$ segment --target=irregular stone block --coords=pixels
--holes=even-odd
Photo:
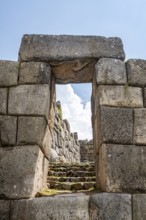
[[[132,207],[131,200],[131,195],[125,194],[107,193],[99,193],[94,195],[93,194],[90,198],[89,203],[89,212],[90,220],[98,220],[96,219],[103,220],[132,220],[132,214],[131,205]]]
[[[0,91],[0,104],[1,102],[0,107],[0,114],[6,114],[7,108],[7,89],[5,88],[1,88]]]
[[[17,124],[17,117],[13,116],[4,116],[0,115],[0,132],[1,136],[0,137],[2,146],[3,145],[14,145],[16,144],[16,140]]]
[[[59,36],[53,35],[24,35],[22,39],[21,45],[19,53],[19,60],[24,61],[55,61],[53,60],[60,61],[67,61],[75,59],[97,58],[106,57],[115,58],[124,60],[125,56],[123,49],[123,45],[121,39],[119,38],[108,38],[97,36],[82,36],[60,35]]]
[[[107,58],[103,58],[99,60],[95,66],[96,80],[98,85],[99,84],[126,84],[127,80],[126,74],[126,70],[125,63],[120,60],[116,59]]]
[[[44,172],[44,165],[45,163],[43,155],[41,151],[38,146],[34,145],[33,146],[27,145],[25,146],[16,146],[12,148],[0,148],[0,195],[4,198],[27,198],[34,197],[39,190],[43,187]]]
[[[0,200],[0,219],[3,220],[8,220],[10,215],[10,212],[9,214],[10,210],[10,201],[4,200]]]
[[[138,144],[146,145],[146,109],[144,108],[140,108],[142,109],[134,109],[134,143],[140,145]]]
[[[48,119],[49,105],[50,99],[50,95],[49,86],[47,85],[21,85],[19,86],[14,88],[10,88],[9,95],[9,99],[8,110],[9,114],[15,115],[13,114],[22,115],[35,115],[46,116]]]
[[[142,87],[146,85],[146,60],[138,59],[131,59],[127,61],[126,64],[127,69],[128,83],[130,85],[138,86],[142,86]]]
[[[145,179],[146,173],[146,147],[144,146],[125,145],[121,145],[103,144],[99,151],[99,169],[100,185],[102,190],[108,192],[133,192],[146,192],[146,177]]]
[[[43,139],[45,134],[46,122],[45,118],[43,117],[29,117],[23,116],[18,118],[18,135],[17,144],[35,144],[42,145]]]
[[[135,194],[137,195],[133,195],[133,220],[145,220],[146,218],[146,194]]]
[[[142,89],[140,88],[135,87],[117,86],[109,86],[107,85],[105,86],[102,85],[98,87],[98,91],[97,92],[99,95],[99,101],[100,105],[110,106],[123,107],[143,107],[143,102]]]
[[[20,64],[22,65],[21,66],[19,76],[19,84],[32,84],[30,83],[37,84],[49,84],[50,80],[51,73],[51,69],[48,63],[38,62],[24,62]]]
[[[11,205],[12,211],[11,220],[22,220],[20,219],[26,220],[30,219],[37,220],[45,220],[49,219],[56,220],[89,220],[88,207],[88,202],[89,198],[87,195],[81,194],[70,194],[66,195],[63,195],[51,197],[36,198],[32,199],[26,200],[13,201]]]
[[[91,82],[93,77],[94,68],[95,64],[95,61],[90,59],[85,59],[87,60],[80,60],[61,62],[52,62],[50,63],[52,72],[54,73],[56,79],[56,83],[60,83],[58,84],[64,83],[62,84],[69,83],[84,83]]]
[[[19,64],[18,62],[12,61],[6,61],[0,60],[0,87],[11,86],[17,85],[18,74]]]
[[[100,143],[99,146],[104,142],[107,143],[131,144],[133,140],[133,110],[128,108],[119,108],[107,107],[101,106],[99,116],[100,117],[98,121],[99,125],[99,130],[98,132],[99,136],[98,138]]]

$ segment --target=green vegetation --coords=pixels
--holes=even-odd
[[[62,120],[63,120],[62,112],[61,107],[57,106],[56,105],[56,110],[61,121]]]

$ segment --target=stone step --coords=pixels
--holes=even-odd
[[[48,176],[52,176],[65,177],[84,177],[88,176],[92,177],[90,176],[95,176],[95,171],[89,172],[91,171],[75,171],[71,170],[66,172],[58,172],[50,170],[49,169]]]
[[[73,183],[69,182],[53,182],[48,184],[48,188],[59,190],[69,190],[73,191],[80,190],[88,190],[92,188],[95,188],[96,187],[96,183],[94,182],[77,182]]]
[[[71,168],[76,167],[95,167],[95,163],[71,163],[73,164],[67,163],[50,163],[49,167],[51,168],[64,167],[64,168],[67,167],[71,167],[69,168],[73,167]]]
[[[61,182],[91,182],[96,181],[96,176],[90,177],[57,177],[51,176],[47,178],[47,181],[50,182],[56,181]]]
[[[73,166],[75,167],[68,166],[70,167],[64,167],[60,166],[62,167],[50,167],[50,170],[58,172],[66,172],[71,170],[74,171],[81,171],[79,170],[84,171],[94,171],[95,168],[91,166],[89,167],[81,167],[77,166],[79,167],[75,166],[77,167]]]

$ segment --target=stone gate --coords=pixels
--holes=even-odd
[[[90,220],[98,219],[107,220],[135,220],[146,219],[146,176],[146,77],[146,60],[129,60],[124,62],[125,57],[122,42],[119,38],[109,38],[94,36],[72,36],[24,35],[21,43],[18,62],[8,61],[0,61],[0,173],[0,219],[7,220],[32,220],[45,220],[49,219],[64,220]],[[92,119],[94,150],[94,156],[96,164],[96,169],[97,185],[101,192],[91,196],[82,194],[78,195],[66,195],[44,198],[34,198],[38,191],[44,187],[46,183],[48,167],[48,161],[52,138],[52,132],[54,120],[55,96],[55,83],[83,83],[85,82],[92,82],[93,87],[92,92]]]

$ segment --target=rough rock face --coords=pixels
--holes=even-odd
[[[61,103],[58,101],[56,104],[56,110],[54,127],[53,132],[53,136],[52,147],[50,155],[50,162],[59,162],[57,161],[64,162],[80,162],[80,146],[78,142],[78,137],[77,133],[71,133],[70,129],[70,125],[68,121],[65,119],[64,121],[62,118],[62,114]]]
[[[94,162],[94,155],[93,144],[93,140],[88,141],[87,139],[85,140],[79,140],[80,146],[80,158],[81,162]]]

